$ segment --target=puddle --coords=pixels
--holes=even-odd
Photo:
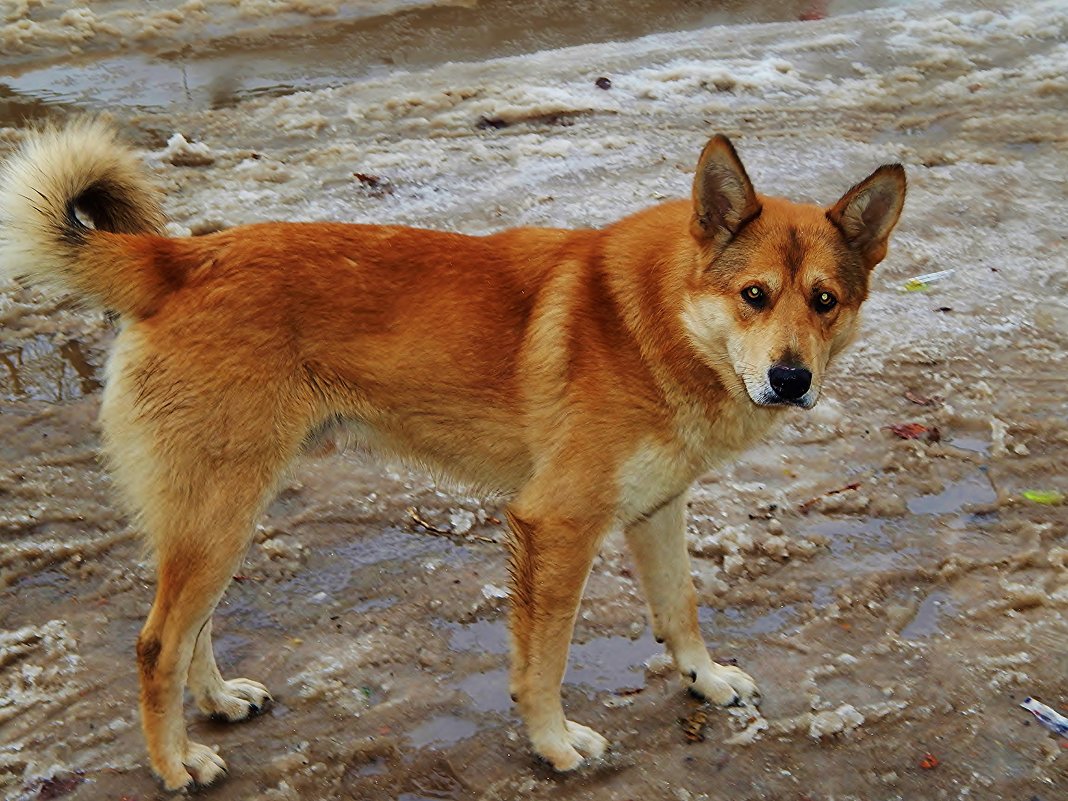
[[[614,635],[591,638],[584,642],[573,642],[570,649],[567,672],[564,681],[571,684],[583,684],[599,691],[644,685],[644,663],[650,656],[662,652],[663,646],[656,643],[647,627],[638,639]],[[446,624],[450,629],[450,648],[455,651],[489,654],[507,654],[509,650],[508,634],[504,619],[497,621],[477,621],[471,624]],[[486,694],[482,702],[473,694],[472,699],[485,705],[497,705],[492,694],[475,684],[475,679],[483,679],[480,675],[466,681],[460,688],[472,695],[467,686],[476,689],[476,695]],[[487,681],[499,681],[503,698],[508,699],[506,671],[485,673]],[[488,711],[503,711],[497,707]]]
[[[480,728],[477,724],[469,720],[453,715],[446,714],[434,717],[406,734],[407,738],[413,748],[419,749],[429,746],[434,746],[438,748],[450,746],[475,734]]]
[[[991,504],[997,501],[997,495],[985,474],[978,474],[956,482],[949,482],[941,492],[910,499],[907,503],[909,511],[915,514],[946,514],[960,511],[964,506]]]
[[[910,640],[915,640],[943,633],[940,623],[944,615],[953,614],[956,609],[955,605],[945,592],[936,591],[929,594],[921,603],[911,621],[905,625],[900,634],[903,639]]]
[[[515,3],[508,0],[481,0],[477,3],[451,2],[367,6],[360,4],[342,5],[340,13],[317,20],[299,15],[277,14],[268,20],[231,18],[205,25],[183,17],[166,35],[150,39],[98,32],[73,55],[47,54],[48,64],[33,65],[44,56],[32,53],[11,59],[0,75],[0,124],[23,123],[43,116],[48,106],[83,106],[173,110],[228,107],[253,96],[275,96],[340,85],[397,69],[419,69],[450,61],[478,61],[588,43],[628,40],[654,33],[690,30],[728,24],[780,22],[813,19],[900,4],[891,0],[797,0],[790,2],[723,0],[714,3],[656,4],[627,0],[590,5],[553,0],[536,3]],[[140,38],[142,50],[129,46]]]
[[[509,644],[507,626],[503,619],[496,620],[479,620],[469,624],[447,623],[446,627],[450,629],[449,642],[450,648],[455,651],[497,654],[507,654],[509,650]]]
[[[50,337],[35,336],[16,348],[0,350],[0,398],[9,401],[23,399],[57,402],[73,400],[91,394],[101,388],[102,384],[98,378],[99,366],[92,362],[83,343],[73,338],[57,346]]]
[[[479,712],[494,713],[508,713],[511,709],[512,704],[509,694],[508,680],[509,672],[503,668],[472,674],[457,684],[458,689],[468,696],[470,703],[466,705]]]
[[[990,443],[978,438],[968,437],[955,437],[950,439],[948,444],[953,447],[963,450],[978,453],[984,455],[989,455]]]
[[[572,644],[565,682],[585,685],[599,692],[644,686],[645,680],[645,663],[651,656],[663,652],[663,646],[655,641],[648,626],[640,637],[633,640],[624,636],[610,636],[594,638],[584,643]]]
[[[796,604],[787,604],[756,615],[746,608],[730,607],[720,610],[710,607],[700,607],[698,614],[699,622],[710,627],[711,637],[721,640],[726,638],[745,639],[769,635],[782,632],[789,628],[793,619],[797,616]]]

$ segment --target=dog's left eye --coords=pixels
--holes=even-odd
[[[837,300],[834,295],[826,291],[817,292],[814,299],[814,305],[817,312],[823,313],[831,310],[837,304]]]

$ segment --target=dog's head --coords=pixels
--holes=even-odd
[[[682,320],[690,342],[736,396],[746,396],[758,406],[794,405],[809,409],[816,403],[827,364],[855,335],[859,308],[867,296],[870,272],[886,255],[888,239],[901,213],[906,189],[905,170],[898,164],[882,166],[827,208],[757,195],[729,139],[716,135],[703,149],[694,182],[691,233],[695,240],[697,257],[687,288]]]

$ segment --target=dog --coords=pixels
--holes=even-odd
[[[160,198],[135,156],[105,122],[90,119],[34,131],[5,167],[0,192],[0,266],[119,314],[120,328],[108,361],[100,414],[105,454],[126,507],[153,547],[159,573],[154,603],[137,641],[141,719],[152,767],[168,790],[212,784],[226,769],[215,750],[188,740],[181,710],[186,685],[203,712],[235,722],[253,716],[271,699],[265,686],[245,678],[223,680],[212,653],[211,615],[250,544],[253,528],[287,466],[330,433],[343,428],[360,442],[509,499],[511,689],[534,752],[558,771],[569,771],[606,751],[605,737],[565,717],[560,693],[575,616],[593,560],[607,532],[621,528],[635,559],[656,638],[665,644],[689,690],[722,706],[753,698],[757,688],[746,672],[713,662],[701,637],[685,539],[686,496],[696,477],[760,439],[789,408],[816,404],[829,362],[855,337],[872,270],[884,257],[907,192],[903,166],[884,164],[827,208],[757,194],[732,144],[721,134],[707,142],[698,161],[690,199],[664,202],[597,230],[517,228],[482,237],[388,225],[262,223],[191,238],[166,238]]]

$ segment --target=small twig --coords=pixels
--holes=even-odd
[[[862,483],[858,481],[836,489],[825,492],[801,504],[799,508],[802,514],[807,514],[814,505],[824,498],[831,496],[858,489]]]
[[[452,539],[461,539],[472,540],[492,544],[497,544],[497,541],[491,538],[475,534],[469,534],[463,535],[435,526],[423,518],[415,507],[408,507],[407,512],[410,519],[416,524],[421,527],[429,534],[440,536]]]

